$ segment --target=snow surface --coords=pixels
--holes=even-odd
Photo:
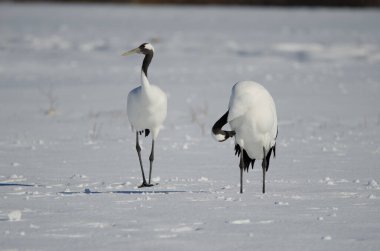
[[[348,250],[379,250],[380,246],[380,70],[380,11],[371,9],[244,8],[234,7],[144,7],[117,5],[50,5],[0,4],[0,250],[7,250]],[[211,126],[226,110],[231,88],[235,82],[246,79],[260,82],[270,91],[276,102],[279,119],[278,155],[271,163],[267,178],[267,194],[261,194],[261,176],[260,163],[245,176],[245,194],[239,194],[238,160],[233,154],[233,141],[218,143],[210,135]],[[125,58],[119,54],[149,40],[157,50],[149,72],[151,83],[158,85],[170,95],[168,117],[157,141],[153,178],[160,185],[138,190],[141,180],[134,140],[125,114],[127,92],[139,83],[141,56]],[[143,151],[144,163],[147,171],[151,139],[146,139]]]

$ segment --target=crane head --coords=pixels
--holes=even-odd
[[[149,43],[143,43],[138,47],[129,51],[126,52],[122,54],[122,56],[126,56],[134,54],[142,54],[146,55],[149,54],[153,54],[154,52],[154,47]]]

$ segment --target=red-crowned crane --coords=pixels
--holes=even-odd
[[[152,186],[151,179],[152,168],[154,157],[154,145],[160,130],[167,114],[167,96],[159,87],[150,84],[148,80],[148,68],[154,54],[154,47],[149,43],[144,43],[136,48],[122,54],[124,57],[136,53],[145,55],[142,66],[141,75],[141,85],[135,88],[129,92],[127,102],[127,115],[132,128],[136,133],[136,149],[137,151],[141,169],[143,181],[140,187],[147,187]],[[139,134],[145,134],[145,137],[149,135],[150,131],[152,135],[152,142],[151,153],[149,159],[150,163],[149,178],[148,182],[146,181],[141,156],[141,148],[139,142]]]
[[[244,81],[236,83],[233,87],[227,112],[215,123],[212,129],[213,136],[221,143],[230,137],[235,137],[235,155],[240,156],[240,193],[243,193],[243,171],[248,171],[250,163],[253,166],[256,159],[262,159],[262,167],[263,177],[262,192],[265,193],[265,175],[268,170],[271,153],[276,154],[276,140],[278,132],[276,108],[272,97],[266,89],[261,85],[252,81]],[[231,131],[222,130],[222,128],[227,122],[231,126]]]

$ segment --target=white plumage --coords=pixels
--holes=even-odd
[[[148,43],[144,43],[137,48],[122,54],[125,56],[137,53],[145,55],[142,66],[141,77],[141,86],[138,86],[129,92],[127,102],[127,115],[130,123],[133,129],[136,133],[136,149],[138,154],[143,180],[141,187],[152,186],[151,181],[152,166],[154,158],[154,145],[160,130],[167,114],[167,96],[160,88],[149,83],[147,75],[148,68],[154,54],[154,49],[152,45]],[[152,150],[149,158],[150,162],[149,182],[146,182],[144,171],[141,158],[141,148],[139,144],[139,134],[145,133],[147,137],[151,131],[152,135]]]
[[[269,92],[261,85],[255,82],[249,81],[243,81],[235,84],[232,89],[228,110],[215,124],[212,131],[216,139],[221,142],[230,137],[235,137],[235,152],[240,156],[241,182],[240,192],[242,193],[242,182],[243,170],[248,170],[249,165],[252,164],[252,168],[256,159],[262,159],[263,177],[263,194],[265,191],[265,174],[269,166],[269,160],[272,150],[275,154],[276,141],[278,129],[277,126],[277,116],[275,104]],[[232,131],[225,131],[221,128],[228,122]]]
[[[162,126],[167,114],[167,97],[165,93],[158,87],[154,85],[149,84],[149,80],[142,75],[143,83],[141,86],[137,87],[130,91],[128,95],[127,104],[127,115],[131,125],[135,131],[142,131],[148,129],[152,132],[152,136],[154,140],[156,139]]]
[[[230,99],[228,121],[232,130],[236,132],[235,141],[239,146],[247,151],[248,156],[252,159],[263,159],[263,147],[268,150],[274,146],[277,133],[277,117],[275,104],[269,92],[260,84],[250,81],[243,81],[234,85]]]

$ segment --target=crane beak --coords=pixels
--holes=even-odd
[[[134,49],[133,49],[122,54],[122,56],[128,56],[136,53],[140,53],[141,52],[140,48],[136,48]]]

